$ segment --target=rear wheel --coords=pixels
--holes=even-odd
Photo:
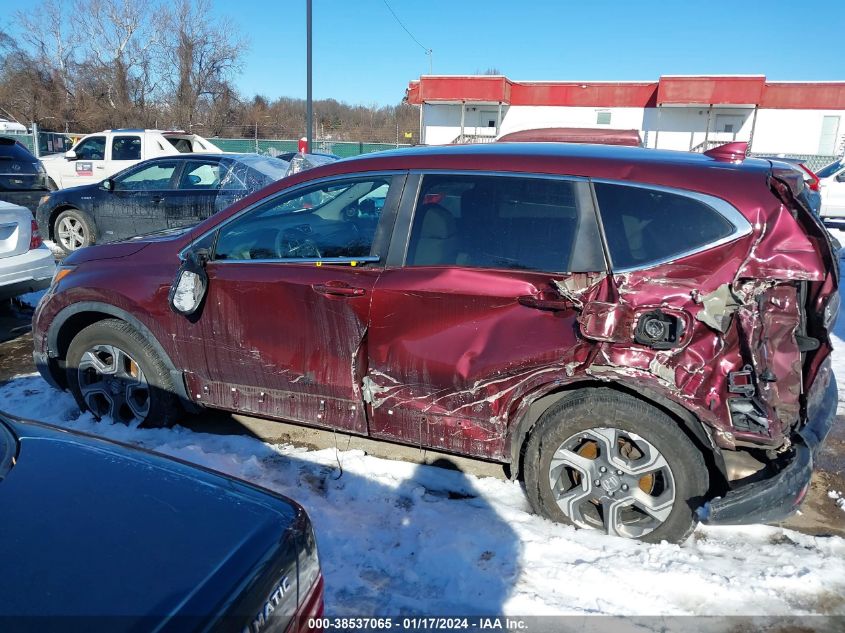
[[[152,347],[140,333],[125,322],[117,319],[110,319],[95,323],[81,330],[72,341],[67,353],[67,375],[68,383],[81,408],[89,410],[97,418],[109,417],[118,422],[142,424],[146,426],[172,426],[177,420],[181,411],[169,372]]]
[[[532,432],[526,447],[524,466],[526,490],[532,506],[537,513],[559,522],[569,523],[581,528],[600,530],[610,535],[653,542],[664,540],[679,542],[685,539],[696,525],[696,509],[703,501],[710,480],[703,456],[674,420],[662,411],[632,396],[609,389],[594,389],[574,392],[556,404],[543,415]]]
[[[55,238],[56,244],[68,253],[93,244],[95,239],[93,224],[88,215],[76,209],[67,209],[58,215],[55,220],[53,233]]]

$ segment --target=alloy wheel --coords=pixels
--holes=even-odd
[[[100,344],[92,347],[83,354],[78,365],[78,382],[81,394],[87,406],[97,418],[108,416],[117,421],[128,423],[135,421],[143,423],[150,411],[150,387],[139,365],[128,353],[113,345]]]
[[[68,251],[76,250],[84,246],[86,237],[85,232],[85,227],[81,221],[73,217],[63,217],[58,224],[56,232],[61,246]]]
[[[676,489],[673,474],[666,459],[654,445],[636,434],[614,428],[596,427],[574,434],[562,443],[556,451],[550,463],[548,475],[553,496],[560,509],[573,524],[583,528],[600,529],[608,534],[630,538],[640,538],[655,530],[667,520],[674,506]]]

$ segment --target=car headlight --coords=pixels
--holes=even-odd
[[[50,196],[48,193],[47,195],[43,195],[39,200],[39,205],[45,204],[49,201],[50,197]]]
[[[64,265],[61,264],[57,266],[51,281],[51,287],[55,287],[59,282],[74,271],[76,267],[72,266]]]

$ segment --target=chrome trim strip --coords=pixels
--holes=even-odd
[[[359,257],[338,257],[316,258],[289,258],[267,259],[228,259],[210,260],[208,264],[236,264],[259,263],[286,264],[351,264],[376,263],[380,261],[380,257],[376,256],[363,256]]]
[[[617,269],[613,267],[611,255],[609,249],[607,254],[610,261],[612,274],[618,274],[650,269],[734,241],[751,233],[753,228],[750,222],[732,205],[723,199],[710,195],[689,190],[673,188],[645,183],[620,180],[598,179],[590,179],[594,183],[608,184],[632,187],[665,192],[693,199],[698,201],[713,209],[734,227],[735,231],[724,237],[696,248],[680,252],[668,257],[640,266]],[[601,211],[600,205],[596,199],[596,207],[601,217]]]

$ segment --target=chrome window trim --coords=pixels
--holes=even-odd
[[[418,174],[423,176],[427,174],[440,175],[455,175],[462,176],[466,175],[489,176],[500,176],[539,179],[547,179],[573,181],[588,182],[592,179],[588,177],[564,174],[556,174],[529,172],[509,171],[481,170],[450,169],[445,168],[443,169],[412,169],[406,170],[411,174]]]
[[[364,179],[368,177],[388,176],[392,177],[407,174],[408,170],[404,169],[383,171],[361,172],[338,174],[317,179],[305,181],[279,191],[271,197],[266,197],[252,204],[196,237],[178,253],[180,260],[184,262],[186,254],[195,244],[209,235],[218,231],[230,223],[260,206],[270,201],[308,187],[338,180],[347,180]],[[282,260],[273,259],[271,260],[241,260],[247,262],[265,262],[270,261],[277,262]],[[353,261],[362,261],[362,258],[338,258]],[[217,261],[228,261],[226,260],[213,260]],[[294,261],[305,261],[303,260],[290,260]]]
[[[620,274],[649,269],[687,257],[716,247],[734,241],[751,233],[753,228],[750,222],[731,204],[725,200],[711,195],[694,191],[632,181],[591,178],[591,183],[617,185],[664,192],[693,199],[704,204],[721,216],[734,227],[734,231],[728,235],[715,241],[709,242],[699,247],[682,251],[665,258],[634,267],[614,268],[611,254],[608,247],[607,256],[610,263],[611,274]],[[601,206],[596,195],[594,193],[597,213],[601,222]],[[602,233],[604,228],[602,223]]]
[[[327,265],[338,264],[355,264],[376,263],[380,261],[380,256],[363,256],[359,257],[337,257],[315,258],[287,258],[265,259],[245,259],[241,260],[229,259],[210,260],[208,264],[246,264],[253,263],[276,264],[323,264]]]

